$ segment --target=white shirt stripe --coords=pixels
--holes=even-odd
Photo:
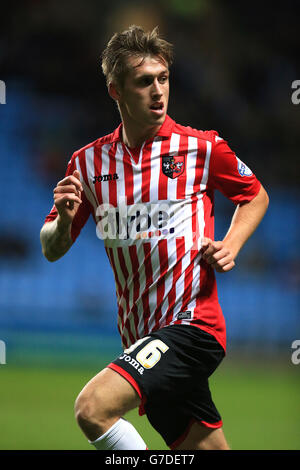
[[[206,140],[206,145],[207,147],[205,161],[202,179],[200,187],[200,190],[203,191],[206,189],[207,181],[208,181],[209,169],[210,159],[212,146],[211,142],[207,141]]]
[[[77,156],[75,160],[76,165],[76,169],[79,171],[80,175],[80,181],[81,181],[84,192],[88,200],[94,208],[96,214],[97,206],[98,206],[97,202],[97,198],[96,198],[94,193],[91,190],[89,185],[87,185],[83,177],[79,159],[79,156]]]
[[[154,202],[158,201],[158,195],[159,179],[160,173],[161,157],[160,157],[162,141],[160,137],[156,137],[153,142],[152,146],[151,155],[151,169],[150,198],[150,202]]]
[[[173,201],[177,200],[177,186],[178,178],[172,179],[173,178],[168,178],[168,200]],[[175,156],[178,154],[180,142],[180,135],[178,134],[173,133],[171,136],[170,143],[169,155],[171,156]]]

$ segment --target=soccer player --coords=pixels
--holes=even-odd
[[[97,449],[118,450],[133,450],[146,449],[147,445],[131,424],[122,417],[129,411],[139,406],[139,415],[146,414],[151,424],[162,436],[170,449],[229,449],[222,427],[222,419],[212,399],[208,379],[223,359],[226,349],[225,321],[219,304],[214,270],[224,274],[233,268],[239,251],[263,218],[268,205],[267,193],[250,169],[238,158],[216,131],[202,131],[180,125],[167,115],[169,92],[169,69],[172,62],[172,45],[158,36],[157,28],[148,33],[138,26],[131,26],[128,30],[114,34],[103,53],[102,68],[107,81],[108,93],[117,104],[122,122],[111,134],[101,137],[73,154],[64,177],[54,189],[54,205],[41,230],[41,242],[44,255],[50,261],[55,261],[64,255],[75,241],[91,213],[96,223],[98,237],[102,239],[115,277],[118,308],[118,326],[124,350],[120,355],[89,381],[77,397],[75,411],[77,422],[90,443]],[[214,192],[217,188],[237,206],[224,240],[214,240]]]

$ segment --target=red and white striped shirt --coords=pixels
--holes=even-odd
[[[226,335],[225,322],[218,298],[214,270],[202,259],[200,251],[202,236],[214,239],[214,190],[217,189],[236,204],[247,202],[256,196],[260,188],[260,183],[248,167],[240,161],[216,131],[202,131],[179,125],[168,116],[155,137],[144,142],[140,149],[130,150],[122,141],[122,124],[112,133],[97,140],[74,153],[68,165],[66,175],[72,174],[75,169],[79,170],[83,187],[82,202],[73,221],[71,233],[74,242],[91,213],[97,225],[98,236],[104,240],[105,247],[115,278],[118,307],[118,328],[125,348],[149,333],[165,326],[175,324],[189,324],[197,326],[214,336],[226,350]],[[58,214],[54,205],[45,222],[54,220]]]

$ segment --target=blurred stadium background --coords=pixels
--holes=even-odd
[[[212,380],[216,403],[224,417],[224,428],[233,449],[300,449],[299,365],[291,363],[292,341],[300,338],[299,271],[299,125],[300,107],[291,102],[292,82],[299,78],[298,21],[294,6],[298,2],[272,3],[271,9],[261,2],[223,2],[215,0],[107,1],[32,1],[6,4],[6,13],[0,17],[0,79],[6,83],[6,105],[0,105],[0,195],[2,202],[0,218],[0,338],[6,344],[6,364],[0,364],[0,449],[86,449],[91,448],[77,428],[73,415],[73,401],[83,385],[120,351],[120,343],[116,327],[116,300],[113,278],[103,246],[96,236],[95,227],[90,220],[69,253],[56,263],[50,264],[41,255],[39,233],[43,221],[52,206],[52,189],[64,174],[67,162],[74,151],[110,131],[119,124],[119,113],[107,94],[100,66],[100,54],[112,33],[138,23],[147,29],[158,25],[163,36],[175,44],[175,62],[172,70],[169,114],[180,123],[203,129],[216,129],[263,183],[270,195],[270,207],[262,224],[241,253],[235,270],[218,278],[220,299],[228,327],[228,355]],[[221,196],[217,194],[216,217],[216,239],[224,236],[234,208]],[[150,449],[165,449],[163,441],[144,419],[138,419],[135,412],[128,415],[148,441]]]

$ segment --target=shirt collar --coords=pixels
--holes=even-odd
[[[172,131],[175,124],[175,120],[171,119],[167,114],[164,122],[158,131],[156,135],[157,136],[161,136],[166,138],[171,136]],[[113,132],[111,142],[121,142],[122,140],[122,130],[123,124],[121,123]]]

